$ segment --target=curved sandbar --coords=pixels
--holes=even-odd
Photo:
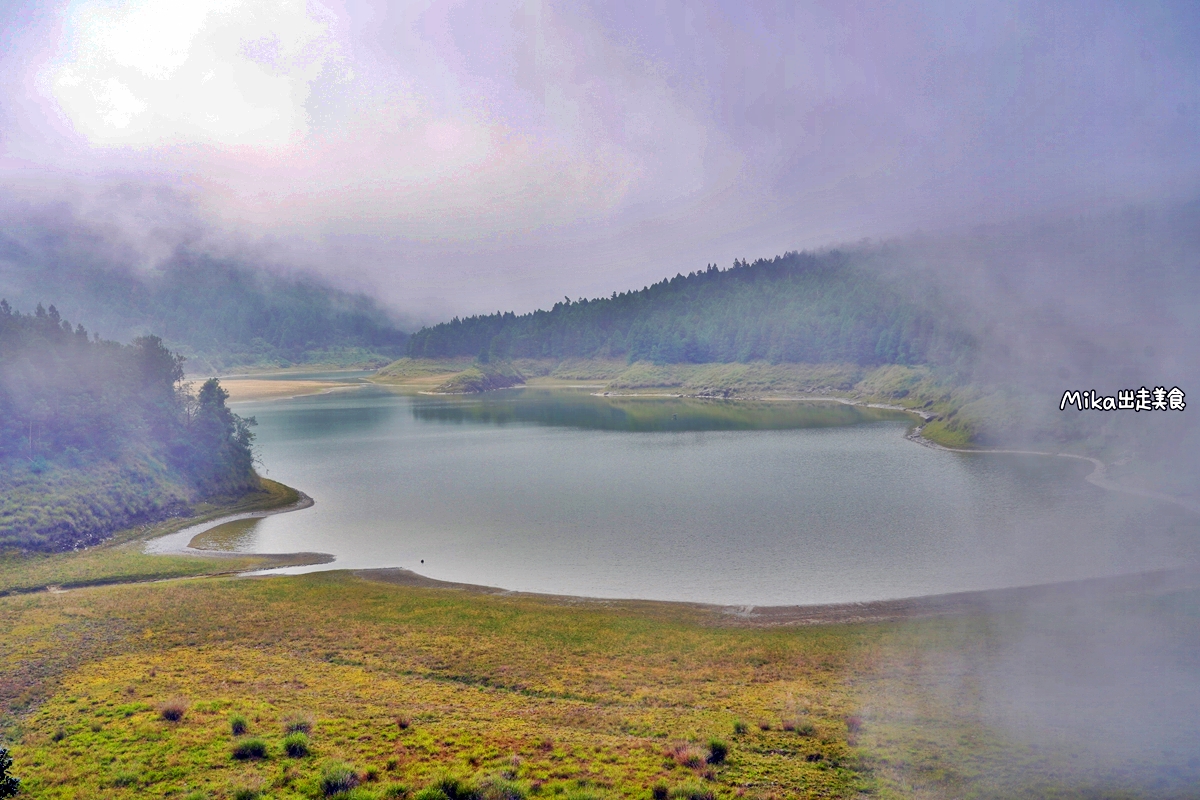
[[[193,547],[191,544],[195,538],[208,531],[225,524],[241,520],[264,518],[272,515],[305,509],[314,505],[313,499],[302,492],[297,491],[299,498],[295,503],[274,509],[239,513],[220,517],[147,541],[143,548],[143,553],[160,555],[196,555],[210,557],[243,557],[247,553],[222,551]],[[334,555],[323,553],[305,553],[283,554],[254,553],[253,555],[268,556],[294,555],[312,557],[305,565],[327,564],[335,560]]]

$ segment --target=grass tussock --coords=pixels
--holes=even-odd
[[[258,737],[249,737],[238,740],[234,745],[231,754],[234,759],[241,761],[266,759],[268,756],[268,747],[265,741]]]
[[[305,712],[292,713],[284,717],[282,725],[285,733],[289,734],[300,733],[306,735],[312,734],[314,724],[314,719],[311,713]]]
[[[177,722],[183,719],[188,709],[190,703],[185,697],[174,697],[159,704],[158,711],[162,719],[172,722]]]
[[[310,746],[309,737],[303,732],[297,731],[290,733],[284,737],[282,744],[285,754],[292,758],[302,758],[308,755],[310,750]]]

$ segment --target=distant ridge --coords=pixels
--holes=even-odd
[[[687,275],[680,274],[639,290],[612,294],[609,298],[564,300],[550,309],[519,315],[510,312],[464,318],[421,329],[409,339],[408,354],[413,357],[481,356],[491,358],[621,357],[658,363],[767,362],[886,364],[954,363],[970,357],[974,344],[972,337],[949,323],[946,316],[914,302],[874,274],[855,267],[843,252],[835,250],[819,254],[794,252],[749,263],[741,259],[725,270],[713,265]]]

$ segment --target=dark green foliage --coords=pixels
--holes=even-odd
[[[722,740],[717,738],[713,738],[709,740],[708,749],[707,763],[717,765],[724,763],[728,754],[728,744]]]
[[[823,255],[790,253],[772,260],[740,261],[726,271],[713,265],[687,276],[680,275],[643,289],[605,298],[557,303],[552,309],[518,316],[510,312],[460,319],[423,329],[409,339],[408,354],[415,357],[477,356],[481,358],[625,356],[629,361],[647,360],[659,363],[743,362],[758,360],[805,363],[851,362],[861,364],[956,362],[972,348],[970,340],[878,278],[852,266],[844,255],[835,251]]]
[[[257,798],[261,797],[261,792],[256,789],[243,787],[238,789],[234,792],[234,800],[257,800]]]
[[[0,548],[66,549],[94,543],[116,529],[185,511],[191,499],[219,494],[240,494],[258,486],[251,453],[253,419],[241,419],[225,406],[227,395],[213,379],[194,398],[183,389],[182,358],[168,350],[156,336],[142,336],[127,346],[90,336],[82,326],[72,327],[53,306],[23,315],[0,300]]]
[[[307,755],[309,751],[309,740],[307,735],[302,732],[294,732],[287,735],[283,740],[283,747],[285,752],[289,757],[296,758],[301,758]]]
[[[263,759],[267,757],[268,753],[267,745],[262,739],[255,737],[251,737],[240,740],[236,742],[232,750],[232,758],[239,760]]]
[[[323,768],[320,783],[321,793],[328,798],[353,789],[360,783],[357,775],[349,765],[339,762],[335,762],[327,765]]]
[[[480,800],[481,794],[479,790],[469,782],[456,776],[444,775],[418,792],[413,800]],[[507,781],[503,784],[508,785]]]
[[[6,748],[0,746],[0,798],[12,797],[17,794],[20,789],[20,781],[17,777],[10,775],[9,770],[12,765],[12,759]]]
[[[230,719],[231,733],[235,736],[240,736],[245,734],[248,729],[248,722],[245,716],[238,714],[234,714]]]
[[[715,792],[711,789],[697,782],[688,782],[671,789],[668,796],[670,800],[715,800]]]
[[[735,736],[743,735],[747,732],[748,728],[745,722],[741,720],[736,720],[733,725],[733,731]]]

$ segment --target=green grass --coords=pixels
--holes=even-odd
[[[532,797],[648,798],[656,786],[677,797],[711,793],[714,798],[1031,796],[1117,797],[1101,779],[1129,769],[1127,758],[1098,765],[1048,750],[1035,752],[988,727],[978,701],[967,702],[940,671],[983,658],[997,640],[990,618],[788,628],[731,628],[731,618],[702,607],[631,601],[579,602],[406,587],[358,579],[342,571],[299,576],[132,584],[0,598],[1,712],[19,774],[36,798],[229,796],[246,787],[278,799],[321,797],[324,769],[345,763],[358,781],[353,797],[381,798],[394,786],[447,793],[446,775],[479,794],[520,789]],[[234,759],[230,719],[242,715],[266,756]],[[307,756],[285,755],[291,720],[311,720]],[[163,720],[157,708],[176,696],[189,699],[186,714],[178,721]]]
[[[80,551],[50,554],[30,553],[10,553],[0,557],[0,595],[41,590],[51,586],[64,588],[111,583],[139,581],[243,571],[271,565],[302,562],[306,559],[293,557],[271,558],[260,556],[221,557],[147,555],[140,550],[145,540],[225,515],[283,507],[294,503],[300,498],[295,489],[264,479],[262,492],[255,492],[228,502],[209,502],[194,506],[195,515],[119,532],[103,544]]]

